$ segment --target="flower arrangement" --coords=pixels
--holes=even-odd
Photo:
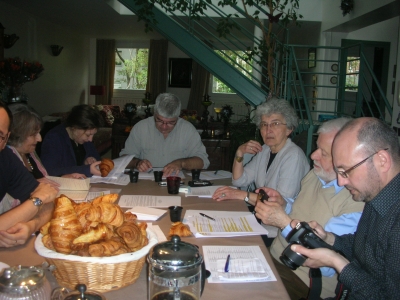
[[[224,105],[221,110],[220,115],[221,115],[221,119],[225,122],[223,123],[229,123],[231,117],[234,113],[233,114],[233,110],[232,106],[228,105]]]
[[[185,109],[181,111],[181,113],[180,117],[190,122],[194,125],[199,124],[197,123],[201,120],[200,119],[197,115],[197,111],[195,110],[185,110]]]
[[[0,89],[9,88],[20,88],[24,83],[36,80],[41,74],[44,69],[42,64],[38,62],[30,62],[22,60],[18,57],[13,58],[8,58],[0,61]]]

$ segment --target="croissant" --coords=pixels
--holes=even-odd
[[[86,218],[88,221],[101,222],[109,224],[117,227],[121,226],[124,221],[124,214],[120,207],[114,204],[105,202],[102,202],[97,204],[92,204],[90,208],[87,211]]]
[[[40,233],[44,236],[48,234],[48,231],[50,227],[50,221],[49,221],[40,228]]]
[[[142,245],[143,241],[142,240],[142,231],[140,227],[134,222],[128,221],[129,222],[124,222],[121,226],[116,229],[116,233],[122,238],[128,247],[131,251],[136,251],[142,248],[145,245]]]
[[[52,218],[50,222],[49,233],[51,237],[52,243],[56,251],[65,254],[69,254],[72,252],[71,245],[72,241],[79,236],[82,232],[82,226],[78,219],[75,211],[73,207],[70,199],[64,195],[62,195],[55,199],[55,206]]]
[[[87,202],[81,202],[83,203],[75,204],[74,206],[77,217],[82,226],[83,232],[87,232],[91,227],[93,227],[97,226],[98,222],[93,222],[86,219],[86,215],[92,204]]]
[[[45,247],[51,250],[55,250],[52,242],[51,237],[49,234],[42,236],[42,242]]]
[[[117,194],[108,194],[94,198],[91,202],[94,204],[97,204],[101,202],[115,203],[118,198],[119,195]]]
[[[191,232],[189,227],[181,222],[173,222],[169,232],[169,237],[171,237],[173,235],[177,235],[181,237],[192,236],[192,232]]]
[[[114,162],[112,160],[105,158],[103,158],[100,163],[99,168],[101,173],[101,177],[106,177],[109,173],[114,167]]]
[[[111,256],[115,255],[129,252],[129,251],[121,240],[121,239],[117,237],[116,237],[111,238],[111,239],[103,241],[99,243],[90,245],[88,251],[90,255],[96,257]]]
[[[78,244],[83,243],[87,244],[96,242],[103,239],[109,239],[113,236],[114,232],[113,232],[112,228],[108,227],[106,224],[100,223],[97,227],[89,229],[89,231],[81,235],[73,240],[73,244]]]

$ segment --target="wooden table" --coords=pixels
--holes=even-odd
[[[221,300],[244,299],[290,299],[275,268],[268,250],[265,246],[260,236],[249,236],[245,237],[213,238],[183,238],[184,241],[200,246],[207,245],[248,246],[259,245],[278,281],[272,282],[223,284],[219,283],[206,283],[202,298],[208,300],[216,299]],[[33,245],[35,238],[31,238],[25,245],[11,248],[0,248],[0,261],[12,265],[23,265],[27,266],[40,264],[45,260],[35,252]],[[182,198],[182,204],[184,211],[188,209],[197,210],[245,211],[248,211],[245,202],[236,200],[217,202],[211,199],[192,197],[185,197],[181,194]],[[105,293],[106,299],[113,300],[138,299],[147,299],[148,283],[147,277],[148,271],[148,265],[146,263],[137,281],[133,284],[118,290]],[[135,194],[168,195],[166,187],[159,187],[157,183],[149,180],[139,180],[138,183],[131,183],[124,187],[123,185],[121,194]],[[152,224],[159,225],[163,232],[167,237],[171,223],[168,214],[167,214]],[[53,287],[57,286],[57,282],[51,273],[47,271],[47,276]],[[106,187],[114,189],[120,187],[113,185],[96,184],[95,187]],[[221,180],[214,183],[219,185],[230,184],[230,180]]]

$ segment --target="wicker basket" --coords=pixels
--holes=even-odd
[[[135,283],[140,274],[146,259],[146,256],[151,248],[158,242],[156,235],[152,230],[147,229],[147,233],[149,240],[149,245],[136,252],[127,254],[123,254],[111,257],[82,257],[74,255],[64,255],[48,249],[42,244],[42,236],[40,233],[35,242],[35,248],[39,255],[43,256],[49,264],[56,267],[53,273],[59,285],[74,290],[77,284],[85,284],[87,288],[101,292],[106,292],[118,289],[131,284]]]

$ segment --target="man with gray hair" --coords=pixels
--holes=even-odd
[[[312,170],[302,179],[300,192],[295,200],[283,198],[277,191],[267,188],[262,188],[269,196],[268,202],[263,203],[257,202],[255,209],[256,215],[265,224],[281,228],[270,249],[272,255],[277,261],[288,244],[285,239],[295,224],[294,220],[307,221],[316,220],[326,229],[340,235],[354,232],[361,216],[364,205],[353,201],[349,192],[338,184],[336,174],[333,167],[331,150],[333,141],[337,133],[351,119],[345,118],[339,118],[325,122],[321,125],[318,131],[317,148],[311,155],[314,165]],[[334,270],[330,268],[322,268],[322,285],[321,298],[334,296],[337,283],[337,278]],[[285,284],[285,276],[290,277],[287,284],[292,285],[296,279],[288,268],[277,263],[277,268]],[[309,268],[301,267],[293,271],[305,284],[309,285]],[[307,293],[307,288],[303,289],[303,293]],[[305,297],[306,295],[298,296]]]
[[[179,117],[181,110],[181,100],[176,96],[169,93],[165,93],[158,95],[154,108],[154,117],[150,117],[137,123],[133,128],[125,144],[125,148],[120,153],[120,155],[132,154],[135,156],[128,167],[134,167],[142,172],[146,171],[154,167],[163,167],[164,177],[178,172],[183,169],[189,170],[194,169],[206,169],[209,165],[208,155],[199,135],[194,126],[189,122]]]

